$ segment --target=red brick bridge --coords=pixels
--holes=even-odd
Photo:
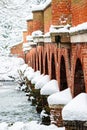
[[[38,5],[37,7],[32,10],[33,18],[30,18],[27,22],[27,31],[23,31],[23,42],[19,44],[12,47],[11,51],[13,54],[17,54],[25,59],[26,63],[30,66],[34,68],[35,71],[40,69],[41,73],[42,73],[50,75],[50,79],[55,79],[57,80],[59,84],[60,90],[63,90],[69,87],[71,88],[71,90],[73,97],[77,95],[82,92],[86,92],[87,94],[87,0],[51,0],[42,7]],[[26,43],[26,47],[30,42],[30,45],[32,40],[32,43],[38,43],[36,45],[32,44],[32,48],[27,51],[23,51],[23,47]],[[36,31],[39,30],[43,32],[43,35],[36,35],[32,36],[32,34],[32,33]],[[66,29],[70,32],[66,31],[61,31],[61,27],[63,29],[67,24],[71,25]],[[57,31],[52,31],[51,28],[52,28]],[[31,39],[27,36],[31,36],[33,37]],[[71,28],[71,26],[73,31],[68,30]],[[49,32],[48,34],[47,36],[47,32]]]

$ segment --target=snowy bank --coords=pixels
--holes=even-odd
[[[73,99],[63,108],[62,115],[64,120],[74,120],[87,121],[87,94],[86,93],[82,93],[78,95]]]
[[[50,81],[44,85],[41,89],[40,93],[42,94],[40,95],[50,95],[56,92],[60,92],[59,91],[58,81],[56,80],[52,80]]]
[[[63,127],[59,127],[59,129],[56,125],[52,125],[54,124],[48,126],[44,125],[41,125],[36,122],[38,121],[32,121],[28,123],[19,122],[15,122],[12,126],[9,127],[7,123],[3,122],[4,123],[0,123],[0,130],[45,130],[43,129],[48,130],[65,130],[65,128]]]
[[[48,97],[48,103],[49,105],[53,105],[66,104],[71,101],[69,100],[72,100],[71,91],[70,93],[70,88],[64,90],[60,92],[58,92],[53,94]]]
[[[24,64],[24,60],[21,58],[14,57],[10,57],[6,56],[8,57],[4,56],[0,56],[0,80],[6,80],[17,79],[19,77],[18,70],[19,67]]]

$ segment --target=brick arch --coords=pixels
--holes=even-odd
[[[43,73],[48,74],[48,61],[47,54],[46,52],[45,59],[45,72]]]
[[[73,93],[74,97],[81,93],[81,92],[85,92],[85,90],[86,92],[85,87],[84,74],[82,64],[80,58],[77,58],[76,61],[75,65],[74,78],[74,84]]]
[[[43,72],[44,74],[48,74],[49,75],[50,70],[50,66],[48,70],[47,68],[48,72],[46,72],[46,66],[48,68],[50,59],[48,58],[50,57],[49,54],[50,56],[49,49],[49,45],[47,44],[45,44],[43,50],[44,51],[43,58]],[[47,64],[48,65],[46,65],[46,64]]]
[[[42,50],[41,53],[41,75],[43,72],[43,59]]]
[[[71,76],[70,63],[70,59],[72,58],[69,58],[68,50],[65,48],[58,48],[58,63],[57,67],[58,75],[58,80],[60,88],[61,90],[61,85],[60,81],[61,83],[60,78],[60,73],[61,61],[61,57],[65,58],[64,59],[64,62],[65,66],[64,64],[65,68],[65,72],[66,76],[65,75],[67,83],[67,87],[71,88]]]
[[[36,72],[36,52],[34,55],[34,69]]]
[[[63,55],[62,54],[60,61],[60,91],[65,89],[68,88],[67,78],[66,71],[65,59]]]
[[[56,79],[56,66],[55,63],[56,65],[55,59],[55,55],[56,54],[52,53],[51,60],[51,79]]]

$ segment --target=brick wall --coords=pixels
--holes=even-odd
[[[49,28],[52,23],[52,18],[51,7],[51,3],[44,11],[44,33],[49,32]]]
[[[33,20],[27,20],[27,35],[32,35],[33,29]]]
[[[83,76],[82,78],[82,82],[85,83],[85,84],[86,85],[81,87],[82,88],[82,92],[84,92],[83,87],[85,87],[85,92],[87,92],[87,54],[86,49],[87,51],[87,45],[82,43],[78,44],[72,44],[72,50],[71,65],[71,84],[72,88],[71,88],[73,96],[74,96],[74,92],[75,86],[77,86],[77,94],[78,92],[78,85],[80,89],[80,87],[81,83],[80,84],[81,78],[81,77],[78,77],[79,81],[78,80],[77,85],[75,85],[75,77],[74,79],[75,75],[76,63],[77,59],[79,59],[81,63],[83,74],[84,78]],[[80,72],[81,74],[81,71]]]
[[[44,22],[43,11],[33,11],[33,31],[40,30],[43,32],[44,30]]]
[[[87,0],[72,0],[71,3],[72,17],[72,22],[73,26],[75,26],[84,22],[87,22]]]
[[[16,45],[11,48],[11,54],[15,55],[19,55],[17,56],[24,58],[24,54],[22,50],[22,47],[23,43],[19,43],[21,44]]]
[[[52,0],[52,24],[55,25],[59,25],[64,24],[71,23],[71,12],[70,8],[71,10],[71,5],[70,0]]]

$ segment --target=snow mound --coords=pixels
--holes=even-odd
[[[2,123],[0,123],[0,130],[45,130],[43,129],[48,130],[65,130],[65,128],[63,127],[57,127],[56,125],[52,124],[48,126],[44,125],[40,125],[37,121],[32,121],[28,123],[19,122],[15,122],[12,126],[8,126],[8,124],[4,122]]]
[[[74,120],[87,121],[87,94],[86,93],[82,93],[78,95],[74,98],[63,108],[62,115],[64,120]]]
[[[40,95],[50,95],[56,92],[60,92],[59,91],[58,81],[56,80],[52,80],[50,81],[44,85],[41,89],[40,93],[42,94]]]
[[[25,70],[26,70],[28,66],[27,64],[23,64],[20,68],[20,70],[23,74]]]
[[[36,84],[38,81],[38,79],[40,79],[45,75],[43,74],[41,75],[35,76],[31,81],[32,84]]]
[[[72,101],[71,91],[70,93],[70,88],[68,88],[64,90],[53,94],[49,96],[47,100],[48,100],[48,104],[51,105],[65,104],[67,104],[71,99]]]
[[[31,67],[27,67],[25,72],[24,73],[24,77],[27,77],[30,73],[34,73],[34,69]]]
[[[2,122],[1,124],[0,122],[0,130],[8,130],[8,124],[6,122]]]
[[[36,72],[32,72],[28,73],[27,77],[30,82],[33,78],[34,78],[38,76],[40,76],[40,71],[34,71]]]
[[[35,89],[41,89],[44,85],[50,81],[49,75],[47,75],[43,76],[40,80],[39,78],[38,81],[35,85]]]

